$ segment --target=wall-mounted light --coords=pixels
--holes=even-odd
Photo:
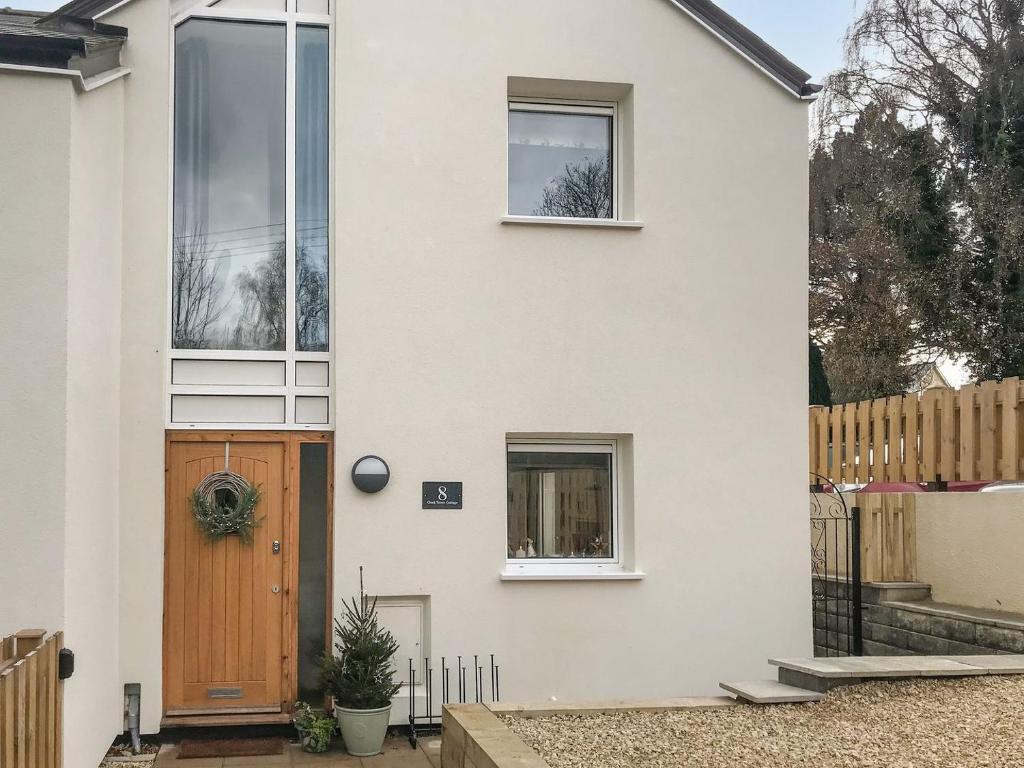
[[[386,462],[380,457],[373,455],[367,455],[357,460],[352,469],[352,481],[356,488],[365,493],[376,493],[382,490],[388,484],[390,477],[390,471]]]

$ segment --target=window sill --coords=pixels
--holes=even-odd
[[[552,565],[518,566],[509,564],[501,573],[499,577],[501,581],[579,581],[602,580],[637,581],[645,578],[645,573],[638,571],[627,571],[618,566],[562,566]]]
[[[522,216],[506,215],[501,218],[501,224],[510,224],[552,226],[591,227],[617,229],[638,230],[644,228],[644,222],[638,221],[605,219],[571,218],[536,216]]]

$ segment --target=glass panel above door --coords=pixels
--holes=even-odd
[[[286,346],[286,237],[285,136],[286,29],[284,25],[193,18],[181,24],[175,31],[174,192],[171,305],[173,346],[178,349],[284,350]]]

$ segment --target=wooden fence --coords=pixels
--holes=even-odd
[[[915,494],[891,494],[868,493],[864,494],[843,494],[848,507],[860,507],[860,547],[861,581],[866,582],[911,582],[917,579],[917,519]],[[828,575],[841,579],[848,578],[848,544],[845,535],[832,533],[835,538],[829,556]],[[810,529],[812,552],[822,549],[822,525],[814,526],[813,521]],[[818,496],[816,507],[820,509],[836,508],[830,501],[835,496]]]
[[[863,582],[914,582],[917,577],[917,523],[915,494],[857,494],[855,504],[861,509],[861,577]]]
[[[1021,382],[1017,377],[965,386],[959,390],[940,389],[825,408],[818,406],[809,409],[810,474],[836,483],[1022,480],[1022,436],[1024,429]]]
[[[44,630],[24,630],[0,640],[0,765],[4,768],[62,768],[62,684],[58,678],[58,654],[63,645],[63,634],[59,632],[48,636]]]

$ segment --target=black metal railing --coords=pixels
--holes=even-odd
[[[409,659],[408,687],[409,691],[409,742],[415,747],[420,733],[437,731],[441,724],[441,715],[439,709],[435,715],[434,674],[431,658],[427,657],[424,661],[423,683],[425,696],[425,714],[417,714],[416,702],[417,670],[413,658]],[[440,657],[441,664],[440,675],[441,688],[440,705],[451,703],[469,703],[470,686],[467,682],[467,672],[471,669],[463,662],[464,656],[458,655],[454,667],[448,663],[448,657]],[[484,666],[479,663],[480,655],[473,655],[472,676],[473,703],[483,703],[488,697],[483,678]],[[500,701],[500,666],[495,663],[495,654],[489,654],[490,689],[489,696],[491,702]],[[457,700],[452,700],[451,672],[455,674]]]
[[[849,508],[843,495],[824,483],[811,486],[810,508],[813,628],[815,654],[821,656],[863,656],[860,509],[856,506]]]

